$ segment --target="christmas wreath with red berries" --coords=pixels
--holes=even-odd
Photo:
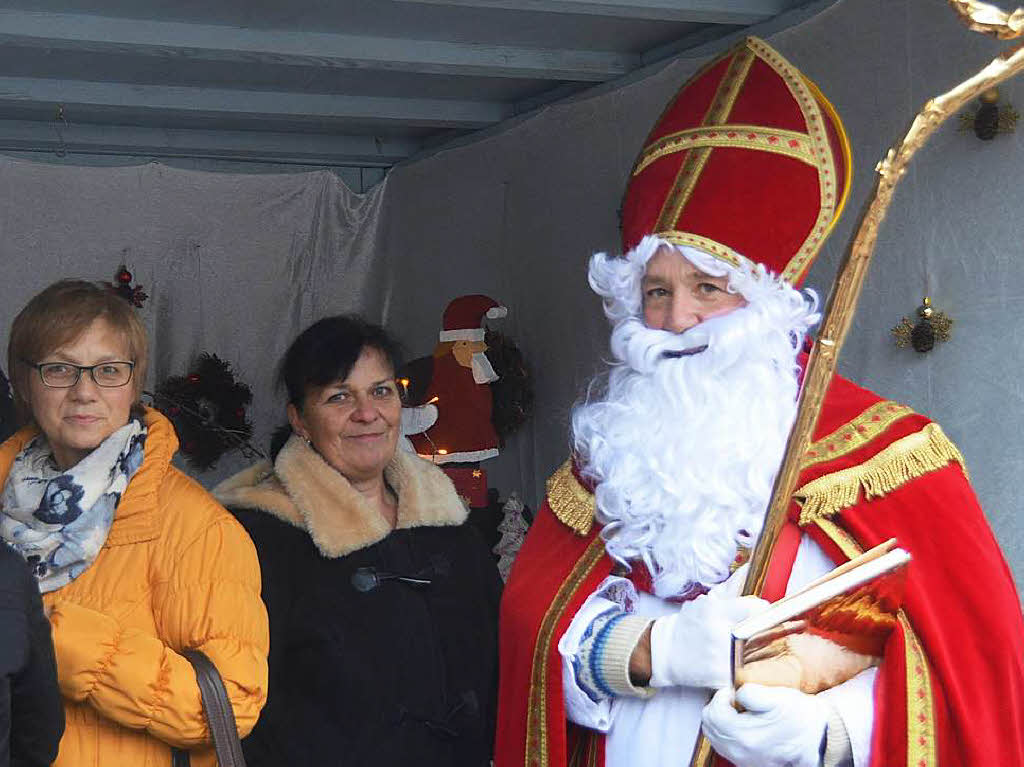
[[[251,445],[252,425],[248,418],[247,409],[252,400],[252,392],[249,386],[237,380],[229,364],[214,354],[202,353],[186,375],[167,377],[152,395],[153,405],[172,421],[178,435],[182,453],[191,466],[202,471],[212,469],[225,452],[237,448],[248,458],[262,457],[262,453]]]

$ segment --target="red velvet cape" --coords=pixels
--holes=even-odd
[[[1024,765],[1024,620],[1012,576],[972,491],[955,448],[929,420],[837,377],[831,386],[797,487],[811,489],[834,481],[848,486],[862,474],[880,474],[888,485],[869,499],[862,487],[851,504],[839,509],[818,507],[798,493],[770,570],[764,596],[774,600],[783,594],[801,532],[811,535],[837,564],[893,536],[912,554],[903,611],[888,644],[876,684],[871,767],[950,767],[954,765]],[[586,598],[611,571],[593,516],[593,496],[577,481],[567,463],[548,483],[549,493],[515,562],[501,605],[499,713],[495,760],[496,767],[558,767],[603,764],[603,738],[566,722],[557,642]]]

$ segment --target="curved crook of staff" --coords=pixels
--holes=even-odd
[[[795,490],[801,459],[810,441],[828,383],[835,372],[842,346],[850,327],[874,248],[897,187],[913,157],[944,122],[973,98],[1024,70],[1024,45],[1019,45],[998,56],[976,75],[947,92],[927,102],[919,115],[915,117],[902,141],[892,147],[877,168],[879,180],[829,295],[817,341],[808,361],[797,415],[775,483],[762,532],[751,559],[751,566],[746,579],[745,594],[760,594],[765,574],[778,533]],[[1024,36],[1024,8],[1008,13],[976,0],[949,0],[950,5],[971,29],[1002,39]]]
[[[880,178],[832,287],[817,340],[808,360],[796,415],[759,538],[751,557],[743,593],[757,595],[761,593],[772,554],[795,491],[802,457],[809,446],[827,388],[837,367],[838,357],[853,318],[867,271],[876,246],[879,231],[897,187],[913,157],[946,120],[983,92],[1024,71],[1024,43],[1004,52],[979,72],[946,93],[927,102],[913,121],[906,135],[875,167]],[[977,0],[948,0],[955,13],[971,30],[1004,40],[1024,37],[1024,7],[1009,13]],[[715,756],[708,741],[699,734],[690,767],[707,767]]]
[[[880,227],[887,213],[897,187],[913,157],[945,121],[978,95],[1024,70],[1024,47],[1023,43],[1003,53],[975,75],[946,93],[927,102],[912,123],[905,137],[875,166],[879,176],[874,193],[866,209],[852,243],[833,284],[815,346],[809,358],[797,413],[758,542],[751,557],[745,593],[759,595],[775,542],[791,501],[800,468],[800,460],[807,448],[820,411],[825,391],[835,371],[839,353],[851,324],[864,280],[874,252]],[[1009,14],[978,0],[949,0],[952,7],[971,29],[1003,39],[1024,36],[1024,8]]]

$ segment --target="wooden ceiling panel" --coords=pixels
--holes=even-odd
[[[332,0],[30,0],[0,1],[0,150],[48,152],[64,141],[62,152],[162,156],[189,156],[307,164],[387,166],[426,147],[480,129],[595,84],[616,80],[686,47],[774,17],[809,0]]]

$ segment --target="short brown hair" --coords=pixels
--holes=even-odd
[[[132,382],[137,400],[141,395],[148,367],[148,336],[132,305],[102,284],[76,280],[62,280],[52,284],[33,297],[14,319],[9,336],[7,363],[15,403],[23,420],[32,421],[31,413],[26,396],[28,364],[34,364],[52,352],[75,340],[96,320],[103,319],[121,334],[128,348],[131,359],[135,364]]]

